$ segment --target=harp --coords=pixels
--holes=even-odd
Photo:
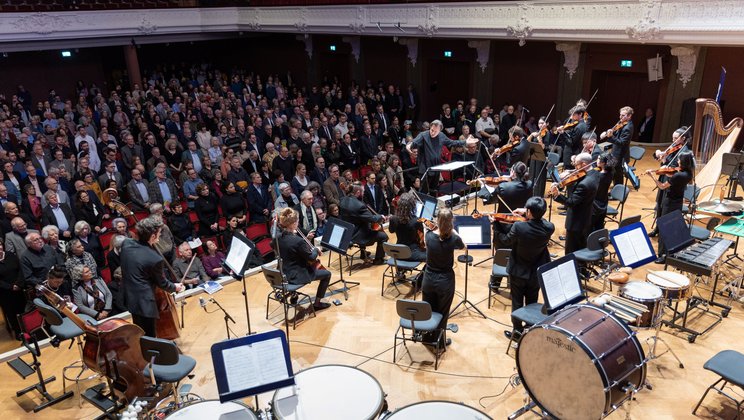
[[[738,116],[724,126],[721,110],[716,101],[711,99],[699,98],[696,102],[696,113],[692,138],[692,149],[698,165],[705,165],[696,173],[696,184],[702,189],[698,201],[707,201],[712,198],[715,188],[703,188],[707,186],[717,184],[721,175],[723,154],[739,149],[743,146],[739,138],[740,131],[744,125],[744,120]]]

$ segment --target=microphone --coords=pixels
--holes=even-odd
[[[523,108],[522,106],[523,111],[527,111],[529,114],[531,111],[529,109],[523,106]]]
[[[199,299],[199,303],[200,307],[202,307],[206,312],[206,307],[208,303],[208,301],[201,297]]]

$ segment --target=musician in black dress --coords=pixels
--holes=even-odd
[[[630,106],[624,106],[619,111],[619,121],[613,129],[609,129],[601,134],[600,138],[612,143],[612,155],[615,161],[615,172],[613,176],[614,185],[623,184],[624,179],[623,164],[629,162],[629,154],[630,142],[632,138],[634,129],[632,120],[633,110]]]
[[[433,312],[441,313],[442,317],[438,327],[442,329],[446,328],[449,314],[455,291],[455,275],[453,270],[454,258],[454,250],[459,249],[464,249],[465,245],[460,237],[454,232],[452,211],[448,208],[439,209],[437,220],[438,232],[430,231],[426,233],[425,240],[427,252],[426,265],[422,288],[423,300],[430,304]],[[449,344],[451,339],[447,339],[444,344]],[[428,337],[432,340],[437,337]]]
[[[679,156],[684,153],[690,153],[690,149],[686,146],[689,138],[689,129],[686,125],[676,129],[672,136],[672,143],[665,151],[655,150],[655,159],[661,161],[661,167],[668,167],[673,168],[679,166]],[[664,191],[658,188],[656,200],[656,217],[658,218],[661,214],[662,204],[664,196]],[[658,226],[655,225],[654,230],[648,234],[651,238],[658,235]],[[669,177],[663,174],[658,177],[659,182],[663,183],[667,181]]]
[[[315,280],[320,280],[313,305],[315,310],[322,310],[328,308],[331,304],[321,301],[325,294],[331,278],[331,274],[328,270],[315,268],[314,264],[321,255],[320,249],[311,246],[297,234],[299,227],[299,217],[297,211],[292,208],[285,208],[280,211],[278,218],[279,225],[282,229],[277,239],[281,264],[280,270],[286,276],[288,283],[298,285],[307,284]]]
[[[527,200],[524,208],[515,209],[514,213],[525,217],[528,221],[522,222],[517,222],[511,225],[505,225],[504,233],[498,233],[500,243],[512,249],[507,267],[511,284],[512,313],[525,305],[537,302],[540,288],[537,276],[537,267],[550,262],[550,256],[548,250],[548,243],[555,229],[552,223],[542,218],[547,208],[545,201],[542,197],[532,197]],[[512,324],[515,332],[521,336],[523,328],[522,322],[512,317]],[[505,331],[506,338],[511,338],[511,331]]]
[[[661,182],[654,177],[654,169],[646,170],[646,174],[653,179],[659,189],[665,192],[661,207],[660,217],[676,210],[681,210],[682,208],[686,186],[692,182],[694,178],[695,165],[692,153],[683,153],[678,156],[678,163],[680,170],[675,173],[671,176],[665,182]],[[666,250],[663,244],[663,237],[660,237],[658,243],[658,253],[659,257],[655,262],[663,265],[666,255]]]
[[[517,162],[512,166],[509,176],[510,181],[504,182],[498,185],[494,192],[500,199],[497,198],[498,206],[497,213],[511,214],[514,209],[520,208],[524,207],[526,202],[532,195],[532,183],[529,179],[527,167],[523,162]],[[493,234],[494,250],[506,247],[498,241],[498,233],[504,233],[507,231],[501,231],[501,226],[498,224],[493,224]]]
[[[346,195],[341,199],[339,204],[340,212],[340,218],[355,225],[354,233],[352,238],[352,242],[359,245],[362,251],[362,258],[366,260],[369,259],[369,255],[366,251],[366,246],[376,243],[375,257],[371,264],[380,265],[384,264],[384,256],[383,243],[388,240],[388,235],[382,230],[377,231],[372,229],[371,224],[376,223],[381,226],[386,220],[385,216],[373,213],[362,201],[363,188],[361,184],[357,182],[352,185]]]
[[[527,138],[528,143],[537,143],[542,147],[546,155],[546,161],[540,161],[535,159],[530,156],[529,165],[529,176],[533,181],[533,195],[542,197],[544,195],[547,176],[547,169],[546,165],[548,149],[548,145],[546,143],[549,139],[550,131],[547,122],[546,117],[540,117],[538,121],[538,130],[534,131]],[[543,134],[543,129],[546,132]]]
[[[563,170],[573,169],[571,157],[580,153],[582,146],[581,139],[584,133],[588,130],[588,126],[583,117],[585,110],[584,106],[577,105],[570,110],[570,116],[563,126],[557,127],[557,131],[559,134],[559,140],[563,140]]]
[[[127,309],[132,315],[133,323],[141,327],[147,336],[156,337],[156,322],[159,317],[159,312],[154,293],[154,288],[158,287],[168,292],[181,292],[186,288],[183,284],[170,282],[164,275],[165,260],[153,247],[159,240],[163,225],[162,219],[151,216],[138,222],[135,226],[138,240],[126,239],[122,245],[120,256],[122,275],[122,283]]]
[[[558,184],[553,184],[550,192],[556,201],[565,205],[567,209],[565,224],[566,233],[565,248],[565,254],[567,255],[575,251],[586,247],[586,240],[591,224],[593,203],[598,190],[599,182],[598,172],[594,170],[589,170],[585,176],[578,181],[573,189],[568,189],[567,195],[561,194],[558,188]],[[592,161],[591,155],[587,153],[580,153],[575,159],[577,165],[582,166],[590,164]]]
[[[596,158],[596,166],[599,172],[598,179],[599,179],[597,192],[593,204],[591,228],[589,230],[590,233],[597,230],[605,228],[605,219],[607,212],[609,189],[613,178],[614,162],[611,154],[605,153]]]
[[[419,235],[423,234],[423,226],[414,215],[416,199],[413,193],[409,192],[401,195],[398,204],[395,215],[392,216],[389,221],[389,231],[396,234],[397,244],[408,246],[411,250],[411,257],[406,260],[412,261],[426,261],[426,250],[421,248],[420,244]]]

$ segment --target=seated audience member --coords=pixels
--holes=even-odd
[[[72,291],[73,295],[73,301],[78,308],[78,312],[92,317],[97,320],[101,320],[107,318],[112,311],[112,294],[106,284],[101,277],[94,275],[94,273],[89,267],[81,265],[73,268],[71,274],[74,286]]]
[[[80,191],[76,193],[73,208],[73,214],[78,221],[84,221],[93,226],[96,233],[102,232],[102,221],[110,217],[100,205],[90,200],[89,191]]]
[[[57,201],[57,195],[51,191],[47,191],[45,195],[48,205],[42,209],[41,225],[55,225],[60,229],[61,237],[64,239],[69,239],[73,237],[73,230],[76,220],[70,208],[67,204],[62,204]]]
[[[219,251],[215,241],[209,240],[206,243],[206,254],[201,259],[202,263],[207,274],[210,278],[215,279],[224,273],[224,269],[222,266],[226,257],[223,252]]]
[[[179,280],[183,279],[182,282],[188,288],[192,288],[197,286],[210,279],[205,270],[200,259],[195,257],[192,262],[193,251],[187,241],[178,246],[179,256],[173,263],[173,267]]]
[[[191,241],[194,237],[194,227],[188,214],[184,213],[182,205],[180,202],[175,202],[172,207],[173,213],[168,218],[168,224],[175,239],[178,244],[187,241]]]
[[[94,273],[98,273],[98,265],[90,253],[84,250],[84,247],[82,243],[79,239],[72,239],[67,246],[67,257],[65,261],[65,266],[70,274],[76,266],[86,266],[92,269]]]
[[[122,235],[114,235],[111,241],[111,249],[106,257],[107,261],[107,266],[112,274],[116,269],[120,267],[120,257],[121,247],[126,237]]]
[[[25,289],[32,288],[40,284],[45,280],[50,269],[54,266],[59,268],[64,271],[65,269],[65,262],[63,257],[52,249],[49,245],[45,244],[43,240],[38,232],[29,232],[25,239],[27,248],[22,254],[20,259]],[[67,273],[63,273],[62,275],[63,279]]]
[[[18,256],[21,256],[27,248],[25,240],[29,233],[38,233],[38,231],[33,229],[27,229],[27,223],[22,217],[14,217],[10,222],[12,230],[5,235],[5,248],[6,252],[14,253]]]
[[[105,262],[103,248],[100,242],[98,235],[92,232],[89,224],[84,221],[78,221],[75,225],[75,235],[77,239],[79,239],[84,247],[85,251],[91,254],[99,267],[103,267]]]
[[[280,193],[274,204],[274,211],[277,212],[284,208],[292,208],[296,207],[299,202],[298,198],[292,191],[290,185],[286,183],[282,183],[279,187]]]

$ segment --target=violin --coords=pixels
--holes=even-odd
[[[681,170],[681,167],[668,167],[664,166],[654,171],[653,172],[657,175],[672,175]]]
[[[525,217],[517,215],[505,213],[494,213],[496,212],[488,213],[482,213],[476,212],[472,214],[473,219],[477,219],[483,217],[492,217],[496,221],[504,223],[508,223],[523,222],[528,220]]]
[[[595,161],[582,167],[574,170],[561,177],[560,183],[555,184],[557,188],[561,189],[576,182],[580,180],[586,176],[589,170],[591,170],[597,163]]]
[[[468,186],[474,185],[478,185],[483,184],[491,186],[496,186],[502,183],[511,180],[507,177],[502,177],[483,177],[472,180],[465,181]]]
[[[680,142],[680,143],[671,145],[659,156],[657,160],[659,161],[663,161],[666,157],[678,151],[683,147],[685,146],[686,142]]]
[[[421,223],[429,230],[433,231],[438,229],[437,224],[431,220],[423,218],[418,218],[417,221]],[[423,230],[418,231],[418,235],[419,247],[422,249],[426,249],[425,238],[425,234]]]
[[[578,120],[576,121],[571,121],[567,123],[562,126],[556,128],[556,133],[559,129],[563,129],[564,131],[572,129],[578,125],[579,121]]]
[[[601,134],[600,138],[604,139],[605,137],[609,136],[613,136],[617,131],[621,130],[624,126],[628,124],[629,120],[624,121],[620,120],[613,128],[606,131]]]
[[[589,120],[589,115],[587,111],[585,111],[582,117],[583,120],[587,125]]]
[[[521,139],[513,139],[507,144],[501,147],[496,149],[493,154],[497,157],[501,156],[503,154],[512,150],[521,143]]]

